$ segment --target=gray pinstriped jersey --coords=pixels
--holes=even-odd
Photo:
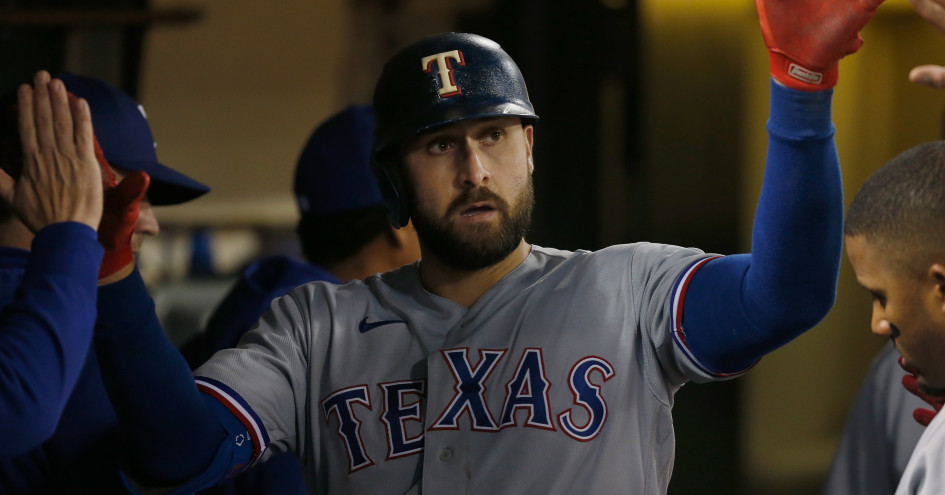
[[[945,438],[945,414],[939,413],[928,426],[916,446],[903,474],[895,495],[939,495],[945,492]]]
[[[674,392],[685,382],[715,379],[688,357],[684,346],[673,335],[674,289],[706,255],[701,251],[657,244],[618,245],[596,252],[567,252],[533,246],[529,257],[468,309],[422,289],[416,264],[340,287],[318,282],[302,286],[272,303],[272,309],[235,349],[220,352],[195,373],[229,385],[252,409],[243,420],[260,422],[270,440],[269,451],[294,451],[301,457],[310,486],[317,493],[398,494],[402,493],[453,494],[520,493],[665,494],[675,453],[671,413]]]
[[[914,408],[929,407],[924,401],[907,391],[900,381],[905,372],[898,363],[899,353],[890,342],[874,360],[853,405],[850,410],[822,495],[887,495],[894,492],[916,445],[926,429],[912,418]]]

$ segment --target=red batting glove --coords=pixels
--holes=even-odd
[[[756,0],[756,5],[765,42],[769,50],[770,69],[773,77],[784,86],[803,91],[821,91],[835,87],[838,77],[837,63],[841,58],[858,50],[863,42],[859,32],[866,24],[883,0]]]
[[[150,180],[145,172],[130,173],[119,185],[116,175],[106,159],[97,139],[93,139],[95,154],[101,168],[104,196],[104,204],[103,215],[98,228],[98,238],[105,250],[99,273],[99,281],[119,271],[135,260],[131,241],[139,211],[139,204],[147,189]]]
[[[902,376],[902,384],[907,390],[932,406],[933,409],[921,408],[916,408],[913,412],[913,416],[915,420],[924,426],[928,426],[932,420],[942,408],[945,399],[929,395],[923,392],[918,386],[915,376],[910,374]]]
[[[934,409],[916,408],[913,412],[913,416],[915,420],[924,426],[927,426],[942,408],[945,402],[945,398],[932,396],[923,392],[919,387],[914,372],[905,366],[903,358],[900,356],[898,360],[899,365],[909,374],[903,376],[902,383],[907,390],[932,406]]]
[[[104,192],[104,209],[102,219],[98,231],[98,238],[105,251],[99,274],[99,281],[119,271],[134,262],[134,254],[132,248],[132,237],[139,213],[140,202],[144,196],[150,181],[149,175],[142,171],[136,171],[131,173],[115,186],[106,188]]]

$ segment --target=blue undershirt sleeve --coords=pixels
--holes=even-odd
[[[80,223],[63,222],[50,225],[36,233],[22,280],[11,303],[0,312],[0,439],[0,456],[10,456],[22,453],[37,446],[52,435],[83,366],[91,340],[96,313],[95,306],[98,270],[103,254],[94,230]]]
[[[236,441],[245,431],[232,414],[210,397],[198,391],[189,367],[182,356],[166,337],[155,314],[153,301],[136,269],[130,276],[116,283],[101,287],[99,291],[99,318],[96,326],[95,343],[106,388],[123,430],[131,460],[129,473],[139,485],[186,487],[185,491],[213,485],[244,463],[246,449],[252,452],[251,442]]]
[[[749,368],[765,354],[787,343],[822,320],[834,304],[841,257],[843,204],[841,176],[830,113],[832,91],[802,92],[783,87],[772,80],[768,127],[769,139],[766,171],[753,225],[751,254],[723,257],[709,261],[693,277],[684,300],[682,329],[692,353],[708,369],[719,374],[736,373]]]

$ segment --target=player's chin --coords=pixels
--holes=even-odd
[[[931,383],[923,377],[921,375],[917,380],[918,387],[926,394],[938,398],[945,398],[945,384],[941,383]]]
[[[137,234],[133,234],[131,244],[132,254],[137,262],[143,243],[143,238]]]

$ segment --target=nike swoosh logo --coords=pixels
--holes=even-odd
[[[387,325],[401,323],[407,323],[403,320],[384,320],[373,322],[368,322],[368,317],[364,317],[359,324],[359,329],[360,333],[365,333],[375,328]]]

